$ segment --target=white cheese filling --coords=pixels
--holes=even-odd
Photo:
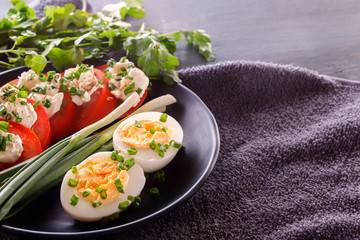
[[[42,103],[47,99],[51,102],[50,106],[48,107],[44,105],[43,105],[46,112],[48,116],[48,118],[50,118],[60,110],[64,96],[64,93],[60,92],[58,92],[54,95],[46,95],[35,93],[31,93],[29,96],[30,98],[36,100],[34,101],[38,101],[38,100]]]
[[[28,128],[31,128],[36,121],[37,119],[37,115],[32,105],[28,103],[24,105],[20,102],[26,102],[26,99],[16,98],[17,99],[13,102],[9,102],[9,101],[5,99],[5,100],[0,97],[0,105],[3,105],[6,109],[7,114],[2,117],[8,120],[15,121],[15,123],[17,118],[14,113],[18,113],[18,118],[21,118],[21,121],[17,121]]]
[[[7,141],[6,144],[6,150],[4,151],[0,151],[0,162],[3,163],[12,163],[19,159],[23,151],[22,141],[20,137],[17,135],[5,132],[0,131],[1,132],[1,136],[6,137],[10,134],[11,136],[12,134],[12,141]]]
[[[113,67],[109,69],[110,74],[111,72],[111,77],[109,81],[109,85],[115,86],[115,89],[111,90],[111,92],[115,97],[121,99],[119,100],[125,101],[129,96],[135,92],[139,93],[140,98],[143,96],[149,84],[149,79],[144,72],[137,68],[133,67],[129,68],[128,66],[131,65],[133,66],[133,63],[127,60],[124,62],[117,62]],[[127,74],[124,76],[118,76],[118,73],[123,72],[124,68]]]
[[[22,84],[26,86],[31,92],[28,97],[36,101],[40,101],[44,108],[49,118],[50,118],[56,113],[60,110],[64,95],[62,92],[59,92],[59,88],[60,86],[59,82],[51,81],[53,82],[41,82],[38,75],[32,70],[30,70],[21,74],[18,85],[19,86]],[[40,88],[46,90],[42,93],[34,92],[31,90],[35,88]],[[50,104],[44,104],[44,102],[47,98]]]
[[[98,89],[102,87],[102,86],[98,81],[97,77],[95,75],[93,66],[91,66],[89,70],[85,72],[81,73],[80,77],[68,81],[68,88],[74,87],[77,89],[83,90],[84,94],[81,96],[76,95],[72,95],[72,100],[76,105],[80,106],[85,103],[90,101],[91,99],[91,95]],[[79,65],[75,68],[67,69],[64,74],[65,78],[66,77],[70,76],[71,73],[76,71],[79,69]]]

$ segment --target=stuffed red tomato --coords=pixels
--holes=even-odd
[[[3,170],[24,161],[37,155],[41,153],[42,149],[41,144],[36,134],[30,129],[19,123],[11,121],[1,120],[0,123],[0,170]]]
[[[135,93],[140,95],[141,99],[137,104],[124,115],[125,116],[129,114],[142,104],[146,96],[149,80],[143,72],[139,69],[134,67],[134,64],[125,59],[124,59],[117,63],[113,60],[109,61],[108,65],[104,65],[97,68],[90,67],[86,65],[82,65],[65,71],[64,76],[67,81],[66,83],[68,90],[72,96],[72,100],[78,107],[78,111],[76,120],[73,126],[72,132],[76,132],[85,127],[101,119],[107,115],[112,111],[128,97],[132,94]]]
[[[96,68],[83,64],[74,68],[67,69],[64,73],[60,74],[52,71],[46,73],[36,74],[32,69],[21,74],[18,79],[12,81],[1,88],[0,97],[0,119],[7,121],[13,121],[18,125],[22,125],[37,136],[37,140],[40,142],[42,150],[45,150],[51,143],[55,143],[71,133],[78,131],[87,126],[103,118],[116,108],[132,94],[138,94],[141,100],[133,106],[123,117],[135,111],[143,102],[147,94],[149,80],[141,70],[135,67],[133,63],[124,58],[117,62],[111,59],[107,64]],[[20,159],[24,160],[29,157],[27,149]],[[36,153],[39,153],[38,147],[34,147]]]
[[[66,90],[64,92],[60,91],[60,85],[61,75],[51,71],[46,74],[36,74],[34,71],[30,70],[29,71],[22,73],[17,84],[18,88],[25,88],[29,94],[29,98],[33,100],[32,104],[35,106],[35,110],[41,115],[46,114],[48,121],[42,121],[42,123],[39,127],[35,126],[34,132],[38,134],[40,140],[44,148],[48,147],[51,141],[53,143],[65,137],[70,131],[72,122],[75,120],[76,112],[77,111],[76,107],[71,101],[69,94]],[[45,132],[42,128],[48,129],[50,130]]]
[[[46,113],[44,108],[41,106],[35,107],[39,104],[29,98],[28,92],[26,91],[24,85],[21,89],[15,85],[7,84],[1,88],[0,99],[0,118],[6,120],[10,120],[21,124],[28,128],[32,129],[37,135],[42,145],[42,148],[45,149],[49,146],[50,142],[50,127],[49,120]]]

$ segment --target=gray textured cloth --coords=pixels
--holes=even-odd
[[[227,62],[214,65],[196,67],[179,71],[184,84],[201,97],[213,113],[218,122],[221,139],[221,147],[219,157],[211,174],[203,186],[193,197],[178,208],[166,215],[141,227],[126,232],[108,236],[100,239],[148,239],[358,239],[360,235],[360,190],[360,85],[338,82],[329,77],[323,77],[313,72],[299,68],[272,64],[248,62]],[[20,239],[16,236],[0,234],[0,239]]]

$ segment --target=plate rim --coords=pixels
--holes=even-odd
[[[180,206],[192,197],[201,187],[205,182],[211,173],[215,165],[219,155],[220,149],[220,135],[218,126],[215,118],[213,114],[207,106],[197,94],[187,87],[180,83],[175,83],[181,88],[192,95],[204,108],[213,126],[215,139],[213,151],[211,152],[210,159],[204,171],[194,184],[184,193],[170,204],[149,215],[147,215],[139,219],[123,224],[106,228],[79,232],[50,232],[27,229],[6,225],[0,223],[0,228],[8,232],[24,235],[44,237],[62,238],[78,236],[83,237],[87,236],[96,237],[96,236],[110,234],[115,232],[126,231],[137,226],[140,226],[161,217]],[[28,69],[26,66],[22,66],[12,69],[6,70],[0,73],[0,77],[6,75],[13,74],[19,71]],[[97,63],[104,63],[101,61],[97,61]]]

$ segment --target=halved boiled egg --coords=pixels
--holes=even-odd
[[[122,154],[126,155],[128,154],[135,159],[136,162],[141,165],[145,172],[154,172],[166,166],[174,158],[182,144],[183,136],[183,130],[179,123],[172,117],[165,113],[153,112],[143,112],[135,115],[129,118],[119,125],[114,133],[113,138],[114,149],[120,150]]]
[[[60,197],[61,203],[65,211],[72,217],[77,220],[88,222],[93,221],[97,221],[104,217],[108,216],[121,211],[131,202],[127,196],[139,196],[145,184],[144,170],[131,159],[122,159],[126,162],[131,164],[125,164],[118,160],[114,160],[112,152],[100,152],[92,155],[66,173],[62,182],[60,193]]]

